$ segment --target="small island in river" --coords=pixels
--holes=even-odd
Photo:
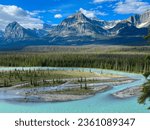
[[[129,98],[135,96],[140,96],[141,94],[142,88],[144,87],[139,86],[141,87],[136,87],[128,88],[124,89],[113,94],[112,95],[118,98],[124,98],[122,99],[126,98]]]

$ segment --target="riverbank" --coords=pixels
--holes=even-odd
[[[61,102],[70,101],[79,100],[91,97],[97,94],[98,93],[102,93],[110,90],[114,88],[114,86],[116,86],[134,82],[136,80],[130,79],[131,80],[124,78],[123,80],[122,76],[120,80],[120,78],[114,79],[116,80],[112,82],[112,78],[109,82],[108,78],[106,83],[105,81],[98,83],[99,82],[94,83],[90,83],[84,84],[85,83],[79,84],[73,84],[70,82],[68,82],[64,84],[53,87],[52,86],[48,87],[44,87],[28,88],[11,88],[1,89],[1,94],[3,91],[3,95],[9,95],[5,97],[9,97],[10,98],[7,98],[3,97],[4,100],[14,102]],[[11,95],[15,95],[14,97]],[[9,96],[10,94],[10,97]]]
[[[15,90],[8,89],[8,91],[4,90],[0,90],[0,112],[12,112],[16,113],[20,112],[27,113],[57,113],[94,113],[102,113],[100,112],[107,113],[109,112],[114,113],[119,113],[117,112],[126,113],[145,113],[149,112],[147,109],[148,106],[139,104],[136,97],[130,98],[125,99],[121,100],[117,98],[114,98],[110,95],[117,92],[127,88],[131,88],[141,86],[147,81],[143,75],[118,71],[110,70],[97,69],[85,68],[66,68],[62,67],[62,68],[51,67],[47,67],[43,68],[44,67],[37,67],[45,70],[49,69],[70,70],[74,69],[75,70],[87,71],[89,72],[90,71],[94,73],[100,73],[112,75],[118,75],[124,77],[128,77],[126,78],[131,79],[135,80],[131,82],[127,82],[119,85],[120,84],[113,85],[113,89],[103,92],[99,92],[94,95],[93,96],[77,100],[71,101],[55,102],[39,102],[38,104],[34,102],[22,102],[16,101],[18,102],[11,102],[15,99],[22,99],[21,95],[19,93],[21,90],[23,93],[23,89],[19,89]],[[18,68],[18,67],[10,68],[4,67],[6,68],[2,68],[2,70],[13,70],[18,69],[22,70],[22,69],[22,67]],[[25,67],[23,69],[27,70],[31,69],[34,70],[38,69],[35,67]],[[46,91],[51,88],[47,87],[41,88],[38,87],[37,89]],[[107,82],[105,82],[105,86]],[[101,85],[104,84],[103,82]],[[34,91],[33,87],[32,90]]]
[[[81,90],[76,88],[72,89],[61,90],[57,91],[52,91],[54,92],[50,91],[42,92],[30,93],[23,95],[22,93],[22,97],[11,99],[7,99],[7,101],[18,102],[32,102],[36,103],[43,102],[65,102],[77,100],[82,100],[93,96],[98,93],[110,90],[111,89],[113,88],[109,86],[101,86],[96,89],[92,88],[94,89]]]
[[[126,76],[123,76],[119,74],[114,74],[106,72],[104,73],[102,70],[96,71],[96,69],[70,68],[36,68],[30,67],[32,68],[9,68],[8,71],[5,67],[1,72],[1,77],[2,73],[6,75],[2,77],[6,77],[7,77],[11,75],[10,80],[15,79],[14,83],[15,82],[19,80],[22,76],[21,80],[26,79],[30,80],[26,77],[29,76],[27,75],[34,76],[34,80],[32,80],[29,82],[22,83],[9,87],[1,87],[0,92],[4,94],[3,95],[7,95],[6,97],[12,96],[12,98],[7,99],[3,96],[3,100],[4,99],[8,101],[31,102],[60,102],[78,100],[83,99],[94,96],[95,94],[103,92],[108,91],[114,88],[114,86],[126,84],[130,83],[135,82],[136,79],[133,79]],[[58,80],[54,80],[53,76],[56,77],[54,78],[62,76]],[[35,82],[35,75],[36,77],[36,85],[32,84]],[[84,77],[79,77],[81,76],[86,76]],[[14,72],[16,73],[11,73]]]
[[[129,98],[135,96],[140,96],[141,94],[142,88],[144,88],[140,86],[140,87],[127,88],[117,92],[113,94],[112,95],[118,98],[123,98],[121,99]]]

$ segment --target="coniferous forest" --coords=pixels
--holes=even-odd
[[[94,68],[109,69],[122,71],[140,73],[146,73],[150,72],[150,55],[146,54],[139,55],[133,54],[77,54],[67,53],[62,54],[60,53],[56,54],[50,53],[19,53],[13,54],[7,53],[3,53],[1,54],[0,55],[0,66],[11,67],[17,67],[21,66],[22,67],[39,66],[44,67],[46,66],[51,67],[83,67]]]

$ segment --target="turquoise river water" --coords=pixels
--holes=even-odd
[[[149,107],[146,105],[142,105],[138,104],[137,99],[137,97],[135,97],[124,99],[119,99],[112,96],[111,94],[118,91],[126,88],[133,87],[141,85],[146,82],[146,80],[143,75],[123,72],[110,70],[97,69],[83,68],[66,68],[46,67],[19,67],[15,68],[11,67],[7,68],[6,67],[2,67],[1,66],[0,71],[15,70],[15,69],[22,70],[34,70],[38,69],[45,70],[55,70],[53,69],[60,70],[72,70],[91,71],[97,73],[116,74],[129,77],[134,79],[138,79],[134,82],[130,83],[116,86],[112,89],[108,91],[101,93],[97,94],[94,96],[86,99],[74,101],[65,102],[47,103],[13,103],[7,102],[3,100],[0,100],[0,112],[3,113],[7,112],[10,113],[60,113],[149,113],[150,111],[145,108]]]

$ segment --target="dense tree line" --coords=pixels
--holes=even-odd
[[[57,71],[52,71],[48,70],[44,71],[38,70],[15,70],[13,71],[5,71],[7,72],[1,71],[0,74],[0,88],[3,87],[9,87],[20,84],[24,84],[23,86],[31,87],[32,85],[32,87],[41,86],[45,86],[45,85],[49,86],[53,86],[55,85],[64,83],[64,81],[60,79],[66,77],[67,76],[62,74],[58,75],[60,74],[55,72]],[[49,81],[46,80],[49,79]]]
[[[25,54],[19,53],[21,54],[0,54],[0,66],[16,67],[20,66],[25,67],[35,66],[39,66],[46,67],[44,66],[59,67],[88,67],[95,68],[110,69],[124,71],[132,72],[143,73],[150,72],[150,55],[141,55],[115,54],[49,54],[40,53],[42,54],[35,54],[31,53]]]
[[[148,35],[146,36],[145,37],[146,40],[149,40],[150,38],[150,25],[148,28]]]

